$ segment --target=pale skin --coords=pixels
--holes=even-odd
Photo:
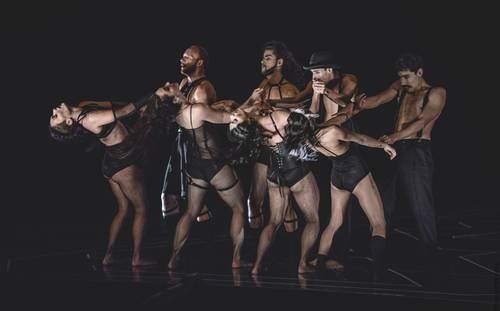
[[[397,155],[395,149],[388,144],[384,143],[365,135],[348,131],[335,125],[321,129],[316,135],[320,143],[312,147],[326,156],[332,156],[332,152],[338,155],[345,153],[349,148],[350,142],[354,142],[366,146],[374,148],[381,148],[388,154],[391,160]],[[378,235],[385,238],[386,234],[385,221],[383,207],[380,195],[371,173],[361,180],[355,187],[352,193],[358,200],[372,228],[372,236]],[[331,217],[329,223],[321,235],[318,255],[327,255],[331,247],[334,235],[342,224],[346,209],[351,196],[351,192],[339,189],[331,183]]]
[[[391,144],[403,139],[409,139],[416,138],[419,131],[422,130],[422,134],[421,138],[430,140],[433,127],[444,107],[446,100],[446,90],[441,87],[434,87],[429,94],[429,99],[424,109],[422,109],[425,94],[431,86],[423,79],[423,69],[421,68],[415,72],[408,70],[398,72],[400,79],[391,84],[389,88],[382,92],[376,95],[367,97],[364,93],[357,97],[356,102],[359,109],[371,109],[392,101],[398,94],[399,90],[406,90],[406,95],[402,101],[396,122],[394,132],[387,135],[383,135],[380,139],[385,142]]]
[[[267,180],[270,203],[270,219],[267,225],[263,229],[260,235],[257,250],[257,255],[251,274],[260,274],[262,267],[262,261],[267,251],[271,245],[280,226],[282,225],[285,218],[285,212],[289,199],[289,194],[293,195],[304,216],[305,224],[301,238],[301,248],[298,269],[298,273],[305,273],[313,271],[307,264],[307,257],[316,239],[319,232],[319,219],[318,215],[319,201],[319,190],[313,175],[310,171],[306,176],[290,188],[282,186],[280,191],[280,186]],[[282,142],[282,138],[275,131],[271,118],[268,116],[252,115],[254,119],[266,132],[271,133],[267,143],[272,146],[278,143]],[[276,123],[278,131],[285,134],[285,127],[290,112],[286,110],[282,110],[278,109],[271,113]],[[231,121],[230,128],[248,120],[249,115],[241,109],[237,109],[231,116]]]
[[[147,219],[146,217],[147,199],[142,172],[136,165],[131,165],[121,170],[107,179],[118,205],[118,210],[111,223],[108,242],[105,254],[101,264],[106,265],[110,265],[114,263],[113,249],[119,233],[124,223],[130,204],[134,209],[134,219],[132,227],[133,241],[132,267],[154,264],[154,262],[144,259],[141,255],[141,251]],[[49,123],[52,128],[63,121],[68,125],[72,125],[82,111],[82,107],[89,104],[96,104],[103,107],[107,107],[111,108],[111,102],[105,102],[83,101],[76,107],[69,107],[63,103],[54,109]],[[111,123],[115,121],[115,116],[110,108],[109,110],[98,110],[88,113],[87,116],[80,120],[80,124],[86,129],[95,134],[100,133],[104,125]],[[116,120],[116,125],[108,136],[99,140],[105,145],[114,145],[120,143],[128,136],[128,132],[124,125],[118,120]],[[116,115],[127,115],[135,110],[134,105],[130,104],[115,110]]]
[[[168,96],[174,96],[181,105],[176,121],[182,127],[186,129],[191,129],[200,127],[206,122],[218,124],[226,124],[230,122],[230,113],[225,112],[235,106],[235,102],[225,101],[213,105],[220,110],[216,110],[212,107],[203,103],[193,103],[187,100],[179,91],[179,86],[175,83],[167,83],[164,87],[157,90],[156,94],[161,97]],[[243,191],[240,180],[234,187],[223,191],[216,191],[222,199],[232,210],[232,217],[230,227],[230,233],[233,243],[233,247],[232,268],[240,268],[242,265],[240,253],[244,238],[244,204]],[[179,253],[187,241],[190,229],[194,220],[201,210],[203,203],[203,199],[207,191],[190,184],[188,190],[187,210],[181,217],[177,225],[173,246],[173,251],[168,264],[168,269],[175,269],[177,265]],[[235,181],[237,178],[232,166],[226,165],[208,182],[196,178],[192,178],[193,182],[206,188],[211,185],[216,189],[222,189],[227,187],[232,182],[227,180],[228,175],[232,176]]]

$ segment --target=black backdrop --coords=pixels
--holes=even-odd
[[[49,139],[47,132],[47,118],[53,105],[63,100],[72,101],[87,99],[136,99],[169,81],[180,81],[178,61],[183,50],[194,43],[204,45],[209,52],[211,61],[208,73],[216,88],[219,98],[245,99],[263,78],[259,74],[260,47],[263,42],[272,39],[285,41],[301,63],[305,63],[312,51],[327,49],[334,51],[346,71],[358,75],[361,89],[369,94],[382,90],[397,78],[391,66],[400,52],[415,51],[423,54],[426,66],[425,77],[430,84],[446,86],[448,93],[447,105],[434,130],[435,183],[438,214],[448,214],[499,207],[495,199],[496,182],[485,182],[497,173],[498,128],[494,112],[499,99],[494,95],[498,50],[494,43],[499,37],[498,2],[475,1],[468,4],[431,1],[394,2],[308,1],[269,3],[233,1],[225,4],[166,1],[161,5],[63,3],[16,4],[2,9],[2,91],[5,101],[2,105],[4,171],[2,187],[5,199],[2,207],[10,249],[32,244],[42,248],[51,247],[57,238],[65,237],[69,241],[81,238],[102,238],[113,214],[111,193],[101,175],[99,153],[85,153],[80,146],[56,144]],[[389,106],[365,112],[356,119],[363,132],[376,137],[389,132],[395,107]],[[156,161],[150,175],[152,230],[158,230],[160,210],[159,193],[164,163]],[[383,170],[383,154],[367,152],[375,172]],[[157,161],[162,157],[163,148],[158,148]]]

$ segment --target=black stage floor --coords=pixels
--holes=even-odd
[[[1,310],[28,310],[34,304],[44,308],[72,310],[109,307],[113,310],[124,309],[157,310],[176,309],[189,310],[202,307],[253,310],[278,307],[285,310],[302,310],[328,308],[355,309],[374,307],[389,310],[423,310],[427,308],[462,310],[499,310],[500,217],[492,215],[464,215],[438,218],[441,250],[438,260],[430,267],[423,264],[418,257],[418,239],[411,221],[399,218],[397,226],[391,229],[388,252],[388,269],[383,282],[375,283],[370,280],[370,258],[368,254],[368,229],[360,225],[354,226],[344,271],[330,271],[325,274],[296,275],[296,250],[282,233],[277,239],[266,261],[266,271],[258,277],[251,276],[248,269],[230,270],[231,242],[225,235],[207,235],[202,225],[197,225],[182,254],[180,272],[167,272],[166,265],[171,245],[171,232],[164,232],[148,239],[144,249],[147,256],[158,260],[158,265],[146,268],[130,268],[130,243],[123,240],[117,248],[118,264],[105,269],[98,263],[103,251],[89,245],[79,249],[73,243],[73,249],[62,244],[58,251],[43,252],[34,247],[23,249],[19,247],[6,261],[6,288],[2,304],[9,307]],[[253,260],[258,235],[251,231],[247,234],[243,256],[249,261]]]

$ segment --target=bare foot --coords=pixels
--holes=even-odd
[[[232,269],[237,269],[248,268],[252,267],[252,264],[253,263],[240,260],[233,260],[232,265]]]
[[[342,270],[344,269],[344,265],[337,261],[332,259],[328,259],[325,263],[326,269],[331,270]],[[314,267],[318,266],[317,265],[317,259],[315,259],[311,261],[308,264]]]
[[[261,272],[261,267],[256,265],[254,265],[251,271],[251,275],[259,275],[262,271]]]
[[[147,259],[141,258],[137,259],[133,259],[132,262],[132,267],[147,266],[155,265],[158,263],[154,260]]]
[[[308,265],[304,263],[305,264],[299,264],[298,269],[298,274],[303,274],[312,273],[316,272],[316,271],[315,267]]]
[[[111,265],[115,263],[115,261],[111,254],[106,254],[103,259],[102,261],[102,265],[104,266]]]

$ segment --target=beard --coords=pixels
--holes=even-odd
[[[191,74],[195,71],[196,67],[196,65],[194,64],[187,64],[182,67],[181,68],[181,73],[187,75]]]
[[[261,74],[266,77],[267,76],[271,74],[276,70],[277,66],[276,62],[272,67],[267,69],[261,68]]]

